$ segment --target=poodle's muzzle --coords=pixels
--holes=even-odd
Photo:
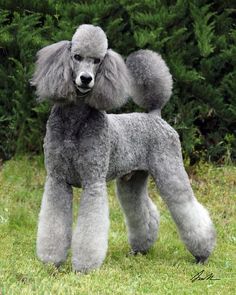
[[[91,91],[94,85],[94,75],[92,73],[86,72],[82,71],[84,72],[79,73],[75,79],[74,82],[77,89],[81,94],[86,94]]]

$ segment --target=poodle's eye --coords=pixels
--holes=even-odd
[[[75,60],[80,61],[82,60],[82,58],[79,54],[75,54],[74,57]]]
[[[99,58],[95,58],[94,60],[94,64],[99,64],[101,60]]]

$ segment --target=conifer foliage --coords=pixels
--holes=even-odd
[[[141,48],[147,48],[161,53],[169,67],[174,79],[174,92],[170,101],[163,111],[163,116],[180,134],[185,157],[193,163],[203,157],[208,160],[228,162],[236,159],[236,33],[235,22],[236,16],[235,1],[159,0],[155,1],[151,0],[134,1],[122,0],[89,0],[85,1],[27,0],[16,1],[10,0],[0,0],[0,155],[0,159],[6,159],[17,153],[31,152],[38,153],[42,151],[42,140],[45,130],[45,124],[49,109],[48,103],[37,104],[35,100],[34,91],[28,83],[33,71],[36,52],[44,46],[62,40],[69,40],[78,25],[84,23],[90,23],[101,26],[108,35],[109,46],[120,53],[125,57],[130,53]],[[139,110],[137,106],[130,102],[121,110],[129,112]]]

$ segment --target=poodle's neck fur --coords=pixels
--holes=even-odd
[[[50,116],[48,122],[47,127],[51,132],[57,136],[57,139],[66,140],[71,140],[74,138],[79,136],[79,134],[87,123],[88,119],[92,117],[96,114],[104,114],[104,112],[95,109],[86,104],[82,103],[78,104],[70,103],[72,104],[64,104],[66,105],[58,104],[54,104],[52,108]]]

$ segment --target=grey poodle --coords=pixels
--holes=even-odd
[[[74,270],[84,272],[100,267],[106,255],[108,244],[109,216],[106,182],[116,178],[118,200],[124,212],[128,233],[128,239],[133,252],[146,253],[156,240],[159,226],[159,214],[147,191],[148,175],[152,176],[178,228],[181,237],[187,248],[195,257],[198,262],[204,262],[211,253],[215,245],[215,231],[207,210],[196,200],[183,165],[179,137],[175,130],[161,118],[161,110],[171,96],[172,78],[166,65],[160,55],[149,50],[140,50],[130,55],[125,63],[119,54],[108,48],[108,42],[105,34],[101,28],[91,25],[80,25],[75,33],[71,41],[62,41],[39,50],[35,74],[31,82],[35,87],[39,99],[49,98],[54,104],[48,121],[44,147],[47,176],[39,219],[37,239],[37,255],[44,262],[59,265],[66,260],[68,250],[72,246],[72,261]],[[131,97],[137,104],[147,110],[148,113],[108,114],[104,111],[120,107]],[[77,224],[72,236],[72,186],[82,187],[82,192]]]

